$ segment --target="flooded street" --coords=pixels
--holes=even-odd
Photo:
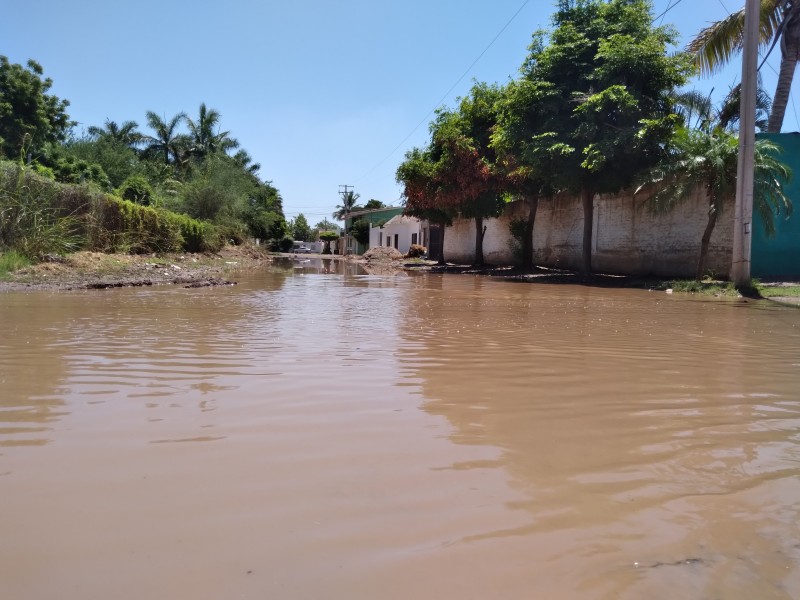
[[[115,598],[364,600],[373,599],[791,599],[800,597],[800,310],[768,303],[681,298],[655,292],[522,283],[454,275],[367,276],[343,265],[315,260],[242,275],[236,287],[189,289],[170,287],[58,293],[0,293],[0,579],[3,598],[18,600]]]

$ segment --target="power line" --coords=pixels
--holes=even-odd
[[[652,22],[654,22],[659,19],[664,17],[668,12],[678,6],[683,0],[677,0],[674,5],[672,4],[670,0],[670,3],[666,9],[652,20]]]
[[[363,175],[356,180],[356,184],[362,181],[371,174],[395,153],[428,119],[444,102],[448,98],[451,93],[500,37],[527,5],[530,0],[525,0],[522,4],[484,49],[447,91],[437,103],[413,128],[390,152]],[[676,0],[673,5],[673,0],[669,0],[668,8],[653,19],[653,22],[664,17],[668,12],[678,6],[684,0]]]
[[[661,21],[659,21],[659,25],[660,27],[663,21],[663,18],[670,9],[671,11],[673,0],[669,0],[669,2],[666,9],[665,10],[661,15]]]
[[[395,153],[428,119],[444,102],[448,98],[450,94],[466,76],[478,62],[494,44],[531,0],[525,0],[519,8],[506,23],[478,56],[447,91],[437,103],[409,133],[403,140],[399,143],[382,159],[366,173],[357,179],[356,183],[362,181],[379,167]]]

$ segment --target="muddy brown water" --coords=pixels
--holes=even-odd
[[[10,599],[489,599],[787,599],[800,597],[800,310],[766,303],[677,298],[654,292],[514,283],[464,275],[368,276],[349,266],[314,260],[241,275],[238,287],[187,289],[169,287],[59,293],[0,293],[0,596]]]

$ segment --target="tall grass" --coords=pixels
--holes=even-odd
[[[162,209],[137,204],[82,185],[59,184],[37,175],[23,165],[12,163],[0,163],[0,250],[12,249],[34,260],[38,260],[49,254],[64,254],[81,249],[115,252],[140,253],[181,251],[198,252],[219,250],[225,239],[216,227],[208,223]]]
[[[31,265],[31,261],[26,256],[14,250],[13,250],[0,254],[0,280],[10,273]]]
[[[46,179],[35,176],[21,165],[4,165],[0,177],[0,248],[11,248],[32,259],[39,259],[48,254],[62,254],[79,249],[84,242],[80,232],[80,222],[75,212],[58,205],[56,186]]]

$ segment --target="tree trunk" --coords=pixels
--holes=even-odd
[[[474,266],[484,266],[483,242],[486,230],[486,227],[483,223],[483,217],[475,217],[476,234],[475,245],[475,249]]]
[[[583,209],[584,222],[583,225],[583,236],[582,259],[580,274],[585,276],[591,274],[592,270],[591,262],[592,258],[593,211],[594,190],[588,186],[584,186],[581,191],[581,198]]]
[[[532,271],[534,267],[533,258],[534,245],[533,242],[533,234],[539,199],[537,195],[531,198],[526,198],[525,202],[528,207],[528,213],[524,231],[524,235],[522,241],[522,269]]]
[[[787,24],[780,41],[782,55],[778,79],[768,123],[768,132],[778,134],[781,130],[790,93],[794,74],[800,55],[800,17],[790,16],[791,21]]]
[[[700,253],[697,266],[695,278],[697,281],[701,281],[705,272],[705,265],[711,236],[716,224],[717,216],[717,212],[713,198],[709,204],[709,211],[707,224],[702,237],[701,242]]]

